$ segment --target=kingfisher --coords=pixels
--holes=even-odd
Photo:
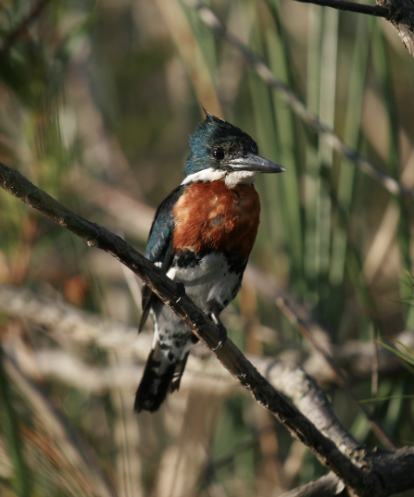
[[[285,171],[283,167],[259,156],[257,144],[247,133],[229,123],[205,111],[207,117],[198,127],[190,139],[190,153],[186,163],[183,182],[158,206],[149,236],[145,256],[159,267],[173,280],[183,285],[187,294],[210,318],[220,329],[222,336],[221,344],[225,341],[226,331],[219,318],[220,313],[236,296],[241,286],[242,278],[258,231],[260,208],[259,196],[254,186],[256,173],[277,173]],[[144,284],[142,291],[142,315],[139,327],[141,332],[150,312],[154,325],[154,332],[152,346],[135,399],[134,411],[156,411],[169,393],[178,390],[191,345],[198,340],[189,327]]]

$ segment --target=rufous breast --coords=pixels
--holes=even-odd
[[[256,236],[259,222],[260,206],[259,195],[252,184],[241,184],[229,189],[222,179],[217,181],[193,183],[186,188],[174,207],[173,211],[175,222],[175,227],[173,237],[173,246],[175,251],[185,251],[192,250],[197,254],[201,256],[211,251],[225,251],[236,257],[247,259],[252,249]]]

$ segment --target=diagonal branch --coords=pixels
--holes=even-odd
[[[201,20],[213,30],[218,35],[225,39],[238,50],[263,80],[266,83],[273,89],[277,90],[295,113],[306,123],[318,133],[322,135],[329,144],[336,150],[357,166],[366,174],[378,181],[387,190],[394,195],[404,195],[414,200],[414,192],[390,176],[373,163],[362,157],[354,150],[343,142],[333,129],[319,120],[318,116],[309,110],[306,106],[286,84],[275,76],[267,64],[235,36],[227,31],[225,27],[211,9],[205,5],[199,0],[185,0],[188,5],[196,10]]]
[[[29,182],[24,176],[0,163],[0,186],[24,202],[42,212],[55,222],[85,240],[89,246],[99,248],[111,254],[141,278],[180,318],[184,320],[201,341],[211,350],[218,346],[220,335],[219,330],[182,290],[180,285],[173,282],[158,268],[136,251],[126,242],[103,227],[87,220],[72,211]],[[252,365],[229,338],[224,346],[214,352],[216,356],[223,365],[253,396],[257,401],[279,419],[293,435],[312,450],[320,462],[336,474],[355,495],[362,497],[375,495],[379,497],[390,495],[389,488],[400,488],[403,480],[400,468],[406,468],[414,461],[414,448],[406,448],[400,457],[398,467],[393,468],[399,479],[388,482],[378,476],[376,469],[367,459],[357,464],[339,450],[333,441],[325,436],[304,416],[285,399]],[[393,451],[385,454],[379,462],[375,460],[384,474],[398,451]],[[410,471],[405,471],[406,478],[405,483],[414,486],[414,475]],[[401,489],[411,488],[406,486]]]

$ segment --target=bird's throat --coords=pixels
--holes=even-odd
[[[251,171],[245,171],[243,170],[237,171],[216,170],[218,169],[209,168],[189,175],[183,180],[182,185],[200,182],[212,182],[220,180],[224,180],[225,184],[230,188],[234,188],[236,185],[243,184],[252,184],[255,180],[255,173]]]

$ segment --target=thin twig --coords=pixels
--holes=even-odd
[[[330,127],[319,120],[318,116],[309,110],[306,106],[286,84],[276,77],[267,64],[235,36],[227,31],[225,27],[211,9],[198,0],[185,0],[185,2],[197,12],[201,20],[212,29],[218,35],[225,39],[239,51],[248,62],[256,71],[259,76],[272,88],[279,92],[294,112],[305,122],[318,133],[322,135],[331,146],[360,168],[365,173],[375,179],[382,184],[384,188],[394,195],[404,195],[414,200],[414,192],[387,174],[370,161],[362,157],[350,147],[344,143],[341,139]]]

